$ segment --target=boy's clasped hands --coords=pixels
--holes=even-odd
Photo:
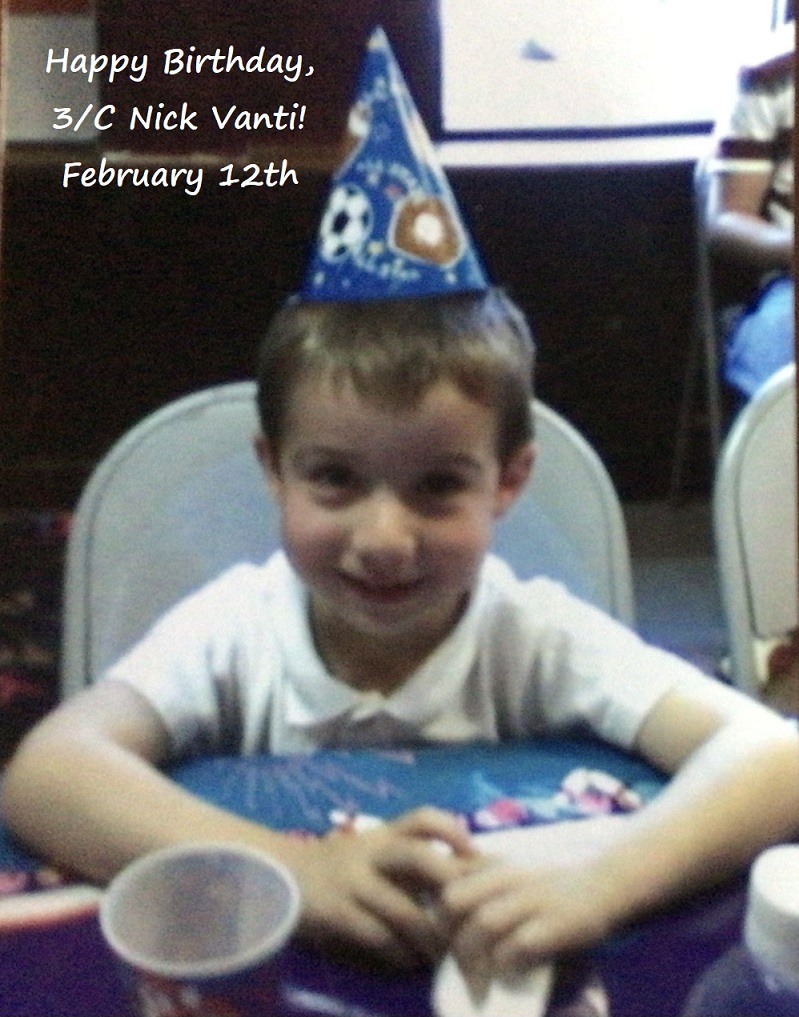
[[[306,902],[302,932],[318,945],[339,950],[344,942],[349,957],[355,952],[372,961],[376,957],[391,966],[405,967],[438,962],[447,951],[453,953],[463,971],[475,976],[511,975],[528,970],[567,947],[595,942],[612,928],[621,893],[614,894],[607,844],[625,817],[606,817],[472,836],[455,815],[427,806],[366,830],[335,829],[322,838],[301,840],[291,860]]]

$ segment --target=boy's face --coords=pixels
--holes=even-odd
[[[499,466],[496,412],[466,397],[448,380],[435,384],[415,407],[398,411],[382,408],[362,399],[349,384],[336,388],[326,379],[301,380],[289,404],[281,448],[274,453],[261,438],[259,452],[281,510],[284,548],[310,593],[315,632],[339,633],[341,639],[374,651],[379,644],[433,648],[447,634],[461,613],[491,539],[493,521],[507,509],[528,478],[533,448],[524,445],[507,465]]]

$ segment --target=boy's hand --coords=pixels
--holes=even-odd
[[[335,830],[321,839],[298,842],[295,856],[289,859],[300,886],[304,905],[300,931],[307,938],[327,948],[366,950],[393,966],[410,966],[437,960],[447,947],[446,931],[431,904],[446,884],[463,873],[473,855],[468,834],[455,817],[437,809],[423,808],[363,833]]]
[[[442,911],[451,929],[451,947],[463,971],[478,979],[496,974],[518,975],[561,952],[572,951],[597,942],[610,933],[624,912],[623,873],[614,869],[612,845],[624,821],[624,817],[605,817],[514,831],[512,850],[503,857],[486,853],[460,877],[448,883],[442,893]],[[482,846],[490,851],[491,839],[489,835]]]

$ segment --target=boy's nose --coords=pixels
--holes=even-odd
[[[352,548],[365,565],[376,568],[401,566],[415,555],[416,537],[410,510],[393,493],[380,491],[375,493],[362,504],[360,514],[352,533]]]

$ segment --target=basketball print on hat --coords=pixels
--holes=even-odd
[[[302,292],[304,300],[360,300],[418,296],[487,289],[488,282],[458,210],[457,205],[383,29],[377,27],[369,39],[354,102],[346,124],[343,161],[334,174]]]

